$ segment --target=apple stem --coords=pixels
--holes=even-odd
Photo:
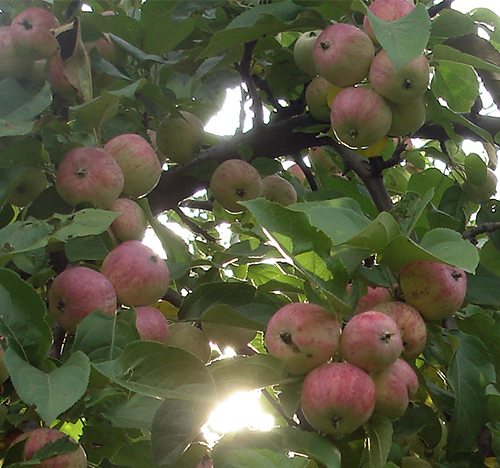
[[[296,344],[294,343],[290,334],[286,332],[284,332],[280,334],[280,338],[287,346],[291,346],[293,352],[299,353],[301,351],[300,350]]]

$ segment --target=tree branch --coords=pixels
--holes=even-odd
[[[490,233],[495,231],[500,230],[500,222],[493,222],[491,223],[484,223],[473,228],[467,230],[462,234],[462,238],[469,241],[475,245],[477,242],[477,236],[486,233]]]

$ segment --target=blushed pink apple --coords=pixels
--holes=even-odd
[[[204,363],[209,362],[211,355],[211,350],[208,338],[202,330],[196,326],[195,326],[190,323],[180,322],[170,324],[171,334],[168,344],[168,346],[172,346],[184,349],[199,357]]]
[[[313,59],[319,74],[332,84],[342,88],[359,83],[368,76],[369,68],[374,56],[375,50],[372,42],[365,32],[353,25],[346,23],[335,23],[324,29],[315,42],[313,49]]]
[[[390,419],[396,419],[400,417],[405,413],[410,401],[416,394],[418,390],[418,378],[414,370],[407,362],[402,359],[397,359],[390,367],[379,373],[373,374],[371,376],[375,384],[376,394],[376,400],[374,413],[384,416]]]
[[[383,313],[391,317],[398,325],[402,333],[403,345],[404,349],[402,353],[402,357],[409,360],[414,359],[420,355],[424,348],[427,340],[427,328],[424,320],[421,314],[415,308],[404,302],[398,301],[391,301],[375,305],[372,309]]]
[[[209,341],[217,344],[222,351],[227,347],[230,347],[236,351],[243,348],[252,341],[256,334],[256,330],[229,325],[221,323],[211,322],[203,322],[202,328]]]
[[[249,163],[243,160],[237,159],[229,159],[220,164],[214,172],[211,178],[210,185],[210,189],[215,200],[223,207],[229,211],[235,213],[244,211],[244,207],[238,202],[254,199],[262,196],[263,190],[262,180],[258,171]]]
[[[35,60],[21,55],[19,53],[14,47],[12,39],[12,30],[10,26],[0,26],[0,78],[3,79],[8,77],[19,78],[26,78],[30,76],[33,71]]]
[[[269,353],[283,360],[287,371],[293,374],[305,374],[334,356],[338,348],[341,328],[338,320],[332,312],[318,305],[309,303],[290,303],[279,309],[269,320],[265,334],[265,343]]]
[[[394,363],[396,359],[400,357],[403,350],[403,343],[400,329],[397,323],[389,316],[377,311],[368,311],[355,315],[349,319],[343,329],[340,341],[340,349],[342,357],[348,362],[359,367],[367,372],[372,373],[379,372],[387,368]]]
[[[313,47],[316,40],[323,30],[314,30],[303,33],[297,40],[294,45],[293,53],[295,62],[298,68],[308,75],[314,76],[318,74],[313,57]]]
[[[50,85],[53,94],[65,100],[73,100],[77,97],[78,91],[70,82],[66,76],[64,69],[64,63],[59,51],[58,51],[47,59],[45,67],[45,74],[47,81]]]
[[[144,237],[148,224],[144,210],[133,200],[126,198],[118,198],[109,209],[112,211],[121,212],[113,222],[110,227],[114,235],[119,241],[136,240],[142,241]]]
[[[444,319],[452,315],[463,303],[467,289],[467,278],[465,270],[438,262],[426,261],[408,263],[399,270],[399,283],[406,302],[414,307],[428,320]]]
[[[108,253],[103,262],[101,271],[111,282],[115,290],[118,302],[128,306],[146,306],[155,303],[168,291],[170,275],[166,262],[149,247],[137,240],[129,240],[120,244]]]
[[[94,47],[99,54],[100,57],[116,66],[126,66],[126,55],[123,50],[117,46],[109,34],[110,33],[103,32],[102,37],[94,41],[83,44],[88,53],[90,53]]]
[[[308,373],[303,383],[300,401],[302,411],[306,419],[316,430],[339,436],[343,436],[352,432],[368,421],[374,411],[376,395],[375,390],[375,385],[372,379],[366,372],[354,365],[344,362],[333,362],[320,366]]]
[[[93,311],[101,310],[110,315],[114,315],[117,307],[117,299],[112,283],[101,273],[86,266],[77,266],[66,269],[57,275],[51,285],[48,296],[49,310],[60,327],[71,333],[75,333],[78,324]]]
[[[270,175],[262,179],[263,191],[263,196],[268,200],[286,206],[292,205],[297,202],[297,193],[294,187],[289,181],[278,175]]]
[[[126,133],[117,136],[113,138],[104,146],[104,150],[111,154],[117,162],[124,174],[124,183],[123,192],[127,197],[137,198],[141,197],[149,193],[157,184],[160,178],[162,170],[159,160],[153,148],[142,136],[130,133]]]
[[[136,327],[142,340],[156,341],[166,343],[170,340],[171,332],[170,327],[166,318],[158,309],[150,306],[142,306],[136,308],[137,316],[136,323]]]
[[[73,206],[83,202],[89,202],[101,209],[109,209],[121,194],[124,184],[124,175],[116,160],[105,150],[94,147],[79,147],[71,150],[65,155],[57,167],[55,184],[57,191],[63,200]]]
[[[297,178],[301,183],[303,185],[307,184],[307,181],[306,176],[304,172],[300,167],[299,165],[295,163],[288,168],[288,172],[293,176]]]
[[[355,311],[356,314],[368,311],[373,309],[373,307],[380,303],[392,301],[393,299],[391,291],[387,288],[379,286],[367,286],[367,291],[364,295],[359,298]],[[350,291],[351,287],[348,285],[346,290]]]
[[[364,86],[348,87],[339,92],[333,101],[330,118],[332,127],[339,139],[347,145],[351,147],[364,147],[373,145],[383,138],[387,133],[392,123],[392,113],[390,108],[384,98],[371,88]]]

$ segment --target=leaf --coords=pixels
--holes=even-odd
[[[16,391],[27,405],[35,405],[36,411],[47,425],[51,424],[59,415],[70,408],[84,395],[88,385],[90,373],[90,364],[87,356],[80,352],[73,353],[63,365],[50,373],[46,373],[32,366],[22,359],[11,349],[7,349],[4,356],[6,364]]]
[[[477,57],[460,51],[450,46],[440,44],[435,46],[433,53],[433,60],[439,61],[446,60],[469,65],[475,68],[496,73],[500,73],[500,67],[497,66],[490,62],[487,62]]]
[[[297,465],[293,463],[293,460],[284,454],[268,449],[257,449],[240,448],[236,449],[230,449],[223,452],[219,451],[213,457],[215,466],[222,468],[253,468],[257,467],[262,468],[293,468],[294,466],[301,467],[305,465]],[[300,457],[294,461],[305,463],[308,462]]]
[[[134,394],[122,403],[113,405],[106,413],[103,413],[103,417],[110,421],[113,427],[132,428],[136,428],[145,431],[151,431],[152,422],[155,414],[162,403],[162,400],[156,398],[146,397],[142,395]]]
[[[69,215],[55,214],[53,218],[60,221],[61,225],[54,233],[52,237],[65,243],[69,239],[77,237],[82,237],[102,234],[112,223],[120,213],[107,210],[93,209],[88,208]]]
[[[471,17],[458,11],[451,9],[444,9],[432,20],[431,36],[431,40],[434,38],[446,38],[462,36],[468,34],[476,32],[477,25]]]
[[[366,427],[367,441],[367,449],[364,455],[364,459],[366,462],[363,466],[367,468],[383,468],[386,464],[388,455],[391,448],[392,442],[393,429],[391,421],[387,418],[374,415],[370,419]]]

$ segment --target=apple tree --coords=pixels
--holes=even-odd
[[[495,195],[500,122],[500,17],[483,7],[464,14],[452,9],[453,0],[188,0],[1,0],[0,7],[0,323],[1,346],[0,457],[2,466],[79,466],[102,467],[383,468],[429,466],[448,468],[497,466],[500,449],[500,353],[500,213]],[[234,392],[260,390],[266,411],[274,416],[274,427],[266,433],[248,429],[222,434],[214,444],[202,430],[214,408]],[[240,90],[241,106],[232,135],[220,136],[203,129],[220,110],[230,88]],[[155,252],[143,239],[153,231],[165,253]],[[341,341],[347,323],[357,339]],[[379,317],[361,328],[359,317]],[[397,346],[379,357],[377,348]],[[375,366],[361,370],[368,357]],[[372,350],[369,334],[379,338]]]

